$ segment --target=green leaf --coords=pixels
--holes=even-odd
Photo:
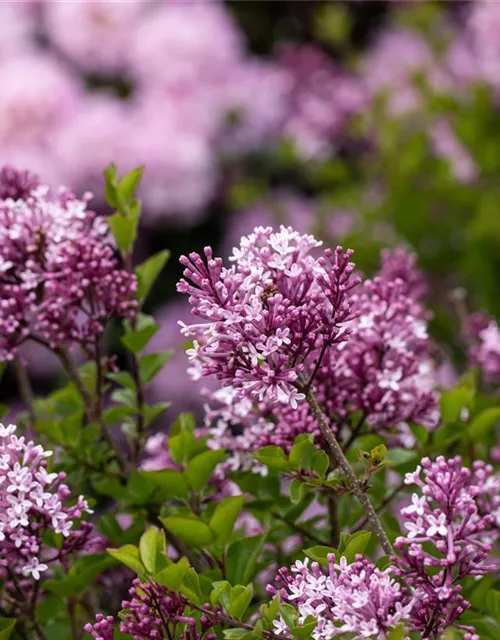
[[[161,550],[162,542],[164,545],[164,534],[154,527],[151,527],[141,536],[139,544],[140,559],[147,570],[151,573],[155,573],[157,569],[157,563],[158,555]]]
[[[387,640],[403,640],[407,637],[407,633],[404,624],[399,624],[398,626],[388,632],[387,636]]]
[[[203,606],[205,603],[204,597],[201,590],[200,581],[198,576],[194,569],[189,569],[184,576],[181,584],[179,588],[180,592],[187,597],[190,601],[199,606]]]
[[[122,344],[130,351],[135,354],[137,354],[143,350],[153,336],[159,330],[159,326],[155,324],[150,324],[136,331],[133,331],[125,334],[121,339]]]
[[[494,426],[500,419],[500,407],[492,407],[486,409],[474,417],[467,430],[469,436],[473,439],[479,439],[487,435],[491,431]]]
[[[255,459],[266,466],[284,471],[290,470],[291,466],[284,452],[280,447],[274,446],[267,446],[257,450],[253,455]]]
[[[140,379],[143,384],[148,384],[163,367],[173,354],[173,350],[169,350],[158,353],[153,353],[142,356],[139,363]]]
[[[500,591],[495,590],[491,590],[486,597],[486,609],[488,612],[495,620],[500,621]]]
[[[312,460],[312,468],[316,473],[320,479],[323,479],[325,476],[329,466],[329,457],[324,451],[320,450],[316,450],[313,455]]]
[[[392,466],[396,467],[402,466],[415,461],[418,455],[417,451],[396,447],[390,449],[387,454],[386,459]]]
[[[289,491],[290,499],[293,504],[299,504],[305,496],[307,491],[307,486],[302,482],[296,479],[293,479],[290,484]]]
[[[126,218],[120,213],[115,213],[108,217],[107,221],[117,245],[121,252],[126,255],[130,252],[136,239],[137,233],[138,220],[139,218],[138,213],[132,217]]]
[[[372,533],[368,531],[361,530],[351,535],[347,534],[341,534],[341,538],[339,546],[338,554],[345,557],[348,563],[353,562],[357,554],[363,554],[370,540]]]
[[[11,636],[11,635],[14,630],[16,623],[16,619],[10,618],[0,618],[0,640],[8,640]]]
[[[307,616],[306,620],[300,625],[290,627],[290,631],[293,637],[298,640],[304,640],[311,637],[312,633],[316,626],[317,620],[311,616]]]
[[[107,549],[107,552],[113,557],[134,571],[139,576],[144,576],[145,572],[145,568],[140,559],[139,549],[133,545],[128,544],[116,549]]]
[[[211,544],[215,540],[215,535],[211,528],[201,520],[195,517],[170,516],[161,519],[162,524],[182,541],[195,547],[204,547]]]
[[[254,592],[252,584],[249,584],[245,587],[239,585],[232,588],[230,595],[230,604],[228,608],[228,613],[238,620],[241,620],[252,600]]]
[[[154,575],[154,581],[171,590],[176,591],[178,589],[190,567],[188,560],[183,557],[175,564],[166,567]]]
[[[218,503],[214,513],[210,521],[210,528],[216,533],[216,542],[223,545],[227,542],[233,530],[234,526],[246,499],[242,496],[236,496],[227,498]]]
[[[120,206],[117,189],[118,185],[118,179],[117,168],[114,163],[110,163],[103,173],[105,180],[105,195],[107,203],[112,207],[117,208]]]
[[[317,562],[321,565],[326,567],[329,565],[327,556],[330,554],[338,555],[338,550],[332,547],[320,545],[317,545],[304,550],[304,552],[308,557]]]
[[[179,464],[183,464],[187,462],[191,459],[196,447],[196,439],[191,431],[183,431],[177,435],[169,437],[168,442],[168,448],[173,461]]]
[[[294,469],[309,469],[311,465],[313,456],[316,451],[313,442],[313,435],[302,434],[297,437],[288,457],[289,462]]]
[[[167,250],[163,250],[148,259],[136,268],[136,273],[138,281],[138,289],[137,294],[138,300],[142,303],[146,298],[152,286],[167,262],[170,256],[170,252]]]
[[[185,469],[185,475],[191,487],[195,491],[200,491],[206,487],[210,478],[218,464],[222,461],[225,455],[225,450],[220,449],[218,450],[208,450],[198,455],[189,461]]]
[[[132,170],[124,175],[119,182],[117,188],[117,192],[121,206],[128,203],[134,199],[137,188],[142,178],[144,170],[144,166],[140,166]]]
[[[189,413],[181,413],[171,427],[169,431],[169,437],[175,436],[185,431],[189,431],[193,432],[196,427],[196,420],[193,414]]]
[[[118,372],[114,372],[108,373],[106,377],[116,383],[131,390],[135,390],[136,387],[135,382],[130,373],[126,371],[120,371]]]
[[[127,487],[129,496],[133,504],[160,504],[170,499],[187,499],[189,494],[188,486],[182,473],[173,469],[164,469],[159,471],[144,471],[132,472]]]
[[[260,535],[241,539],[231,544],[228,550],[226,558],[226,567],[227,579],[233,584],[249,583],[255,576],[257,564],[259,558],[267,535]]]

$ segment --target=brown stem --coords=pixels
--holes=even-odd
[[[401,491],[405,486],[404,480],[394,488],[375,509],[377,514],[381,513],[392,501]],[[368,519],[366,514],[351,528],[350,533],[354,533],[366,525]]]
[[[37,619],[35,610],[36,604],[36,599],[29,600],[25,591],[21,587],[13,571],[9,569],[7,569],[10,580],[13,582],[15,589],[20,598],[20,601],[26,604],[28,617],[39,640],[47,640],[46,636]]]
[[[336,463],[349,481],[352,491],[356,496],[361,504],[367,517],[367,522],[374,533],[378,536],[381,546],[387,555],[393,554],[393,549],[388,537],[374,508],[362,487],[355,473],[325,419],[321,409],[313,392],[311,389],[305,390],[306,398],[323,437]]]

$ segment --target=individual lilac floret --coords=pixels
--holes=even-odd
[[[472,342],[469,352],[469,361],[480,368],[486,382],[496,385],[500,383],[500,329],[497,322],[486,314],[476,313],[471,315],[468,321],[468,334]]]
[[[173,592],[160,585],[153,583],[141,583],[139,579],[135,579],[129,591],[130,600],[122,602],[123,610],[121,614],[120,632],[129,636],[135,640],[163,640],[166,625],[174,637],[183,640],[214,640],[218,636],[210,630],[218,621],[218,613],[206,605],[205,612],[198,621],[189,615],[187,600],[182,595]],[[105,618],[98,613],[95,625],[87,624],[84,629],[96,640],[113,640],[113,617]]]
[[[269,584],[268,591],[273,595],[279,592],[281,601],[292,605],[297,609],[299,626],[311,615],[318,621],[312,635],[315,640],[327,640],[345,634],[355,634],[356,638],[385,639],[394,627],[409,621],[413,600],[405,588],[391,577],[389,569],[381,571],[369,560],[358,554],[354,563],[348,564],[343,556],[338,565],[332,553],[328,558],[328,576],[323,572],[318,563],[314,562],[309,566],[308,558],[304,562],[298,561],[291,567],[291,573],[285,568],[281,568],[276,579],[277,588]],[[277,636],[288,632],[288,627],[281,616],[274,624]]]
[[[92,527],[84,522],[75,528],[75,521],[81,519],[83,512],[92,513],[81,495],[73,506],[65,506],[71,492],[63,482],[65,473],[48,473],[47,460],[53,453],[16,435],[16,425],[0,426],[0,575],[7,579],[12,575],[38,580],[44,572],[48,571],[52,562],[60,560],[85,546],[88,542]],[[46,547],[43,542],[44,535],[49,531],[62,535],[63,541],[59,551]]]
[[[120,268],[106,221],[87,208],[90,193],[80,200],[65,189],[54,195],[47,186],[34,184],[34,188],[17,199],[9,198],[0,201],[0,336],[0,360],[12,359],[20,345],[30,338],[46,343],[52,348],[71,347],[77,342],[84,349],[91,349],[104,330],[107,321],[114,316],[129,318],[135,316],[137,309],[135,276]]]
[[[351,252],[338,247],[335,251],[326,250],[323,257],[316,258],[313,253],[321,244],[312,236],[299,234],[291,228],[282,227],[276,232],[270,227],[257,227],[252,234],[243,238],[230,259],[235,264],[227,269],[220,258],[214,258],[210,247],[205,249],[206,262],[196,253],[181,257],[185,278],[178,285],[178,291],[189,294],[194,314],[203,319],[201,323],[183,327],[183,334],[194,338],[194,346],[189,353],[192,360],[198,361],[201,375],[218,378],[224,386],[235,386],[239,394],[263,401],[290,404],[293,408],[305,395],[296,389],[300,373],[311,373],[316,361],[332,346],[345,340],[348,334],[347,322],[353,318],[349,293],[360,281],[353,274],[354,264],[350,262]]]
[[[475,483],[482,471],[478,467],[475,473],[463,467],[461,457],[446,459],[440,455],[434,463],[428,458],[423,459],[415,472],[406,475],[405,484],[416,484],[422,491],[413,494],[411,504],[403,510],[405,535],[396,539],[395,548],[399,555],[394,557],[395,574],[405,578],[414,590],[418,600],[412,616],[412,629],[421,632],[423,638],[438,637],[448,626],[455,625],[462,613],[471,605],[460,594],[460,581],[469,576],[481,576],[496,568],[484,563],[492,547],[485,540],[494,521],[491,514],[482,515],[478,508],[481,490]],[[470,632],[475,631],[467,627],[461,627]]]

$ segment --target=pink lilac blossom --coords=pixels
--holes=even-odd
[[[467,149],[456,136],[449,123],[444,120],[440,120],[432,127],[431,134],[431,140],[435,153],[444,160],[448,161],[451,173],[458,182],[465,183],[473,182],[478,176],[478,167]]]
[[[52,348],[71,347],[77,342],[82,348],[92,349],[97,338],[101,336],[108,320],[114,316],[133,318],[137,310],[135,276],[119,267],[106,222],[86,207],[91,194],[79,200],[68,191],[62,190],[54,195],[46,185],[40,185],[33,188],[28,197],[0,200],[0,290],[2,301],[0,308],[0,359],[13,359],[19,345],[31,338],[45,343]]]
[[[201,376],[215,377],[225,386],[234,386],[240,396],[262,401],[288,404],[295,409],[305,395],[296,389],[300,373],[311,371],[318,355],[347,338],[348,330],[346,326],[352,315],[349,294],[360,281],[353,274],[354,266],[349,260],[352,253],[339,247],[334,252],[327,249],[318,260],[310,254],[322,244],[313,237],[299,234],[291,228],[282,227],[275,233],[271,227],[259,227],[241,242],[229,260],[235,263],[231,268],[224,267],[222,259],[213,257],[210,247],[205,248],[205,261],[196,253],[181,257],[185,277],[178,285],[178,291],[189,295],[193,313],[203,321],[192,325],[182,324],[184,335],[194,338],[194,346],[188,353],[191,359],[199,363]]]
[[[198,623],[189,613],[188,601],[181,595],[168,590],[163,586],[153,583],[142,583],[136,578],[129,591],[130,599],[121,603],[124,610],[119,626],[121,633],[130,635],[134,640],[163,640],[165,626],[168,626],[170,636],[184,640],[213,640],[217,637],[212,628],[218,621],[218,611],[211,609],[208,604]],[[113,640],[113,632],[114,620],[110,615],[106,618],[98,613],[95,625],[87,624],[84,629],[96,640]]]
[[[334,65],[318,47],[313,45],[305,45],[300,47],[286,46],[281,53],[281,63],[290,76],[290,91],[288,97],[288,107],[282,130],[284,136],[294,141],[299,153],[307,159],[316,158],[323,158],[330,153],[338,143],[338,138],[351,118],[365,107],[365,98],[359,81]]]
[[[495,519],[491,514],[482,515],[478,507],[482,488],[475,483],[485,484],[485,476],[488,472],[481,464],[471,471],[463,466],[460,456],[447,460],[442,455],[434,462],[425,457],[414,473],[406,474],[405,483],[418,485],[420,492],[412,495],[411,504],[402,510],[405,534],[395,540],[395,550],[399,555],[393,557],[395,574],[405,578],[414,590],[417,600],[412,613],[411,629],[421,632],[423,638],[435,637],[452,625],[460,626],[457,622],[462,614],[471,604],[462,597],[460,582],[468,576],[482,576],[495,568],[485,563],[492,546],[484,541]],[[467,638],[478,638],[470,627],[460,627],[467,630]]]
[[[141,86],[170,88],[177,96],[186,90],[191,91],[196,87],[203,92],[216,92],[224,83],[229,71],[245,54],[241,35],[222,2],[186,1],[179,2],[163,2],[145,15],[133,32],[130,47],[133,72]]]
[[[144,14],[148,3],[137,0],[127,0],[127,2],[108,2],[100,0],[78,0],[70,2],[43,2],[42,11],[42,25],[53,47],[75,63],[82,69],[100,72],[106,74],[126,71],[130,65],[130,34],[136,32],[136,25]]]
[[[412,275],[409,279],[393,278],[393,265],[387,262],[390,255],[386,253],[380,275],[371,280],[366,281],[352,304],[357,317],[352,321],[350,339],[335,352],[328,353],[323,366],[318,373],[318,381],[328,388],[327,396],[331,397],[332,409],[341,419],[345,419],[356,410],[362,413],[372,429],[389,431],[409,422],[432,428],[436,427],[439,419],[437,395],[432,389],[434,381],[430,364],[430,343],[427,330],[427,314],[421,303],[413,297],[421,288]]]
[[[46,53],[36,52],[6,59],[0,62],[0,81],[2,88],[0,96],[0,143],[4,156],[20,149],[26,153],[31,149],[42,149],[50,152],[52,136],[61,124],[71,117],[81,98],[80,87],[75,78],[68,73],[63,65]]]
[[[500,82],[500,47],[498,41],[498,30],[500,26],[500,6],[495,2],[480,2],[471,4],[470,14],[468,18],[464,35],[465,40],[472,55],[477,73],[476,78],[484,80],[497,89]]]
[[[298,615],[298,625],[303,624],[310,615],[318,622],[312,634],[313,640],[326,640],[346,634],[355,634],[356,638],[386,639],[392,629],[409,620],[413,602],[406,589],[391,576],[390,569],[380,570],[369,560],[357,555],[355,561],[349,565],[343,556],[337,564],[334,554],[329,554],[328,559],[328,574],[324,572],[315,561],[309,567],[309,559],[298,561],[293,565],[290,572],[285,568],[280,569],[276,581],[276,587],[268,584],[268,592],[272,595],[279,593],[282,601],[296,608]],[[289,628],[281,616],[274,623],[276,635],[286,634]]]
[[[363,67],[363,83],[369,95],[373,98],[382,95],[387,96],[387,107],[390,114],[394,116],[403,116],[416,109],[421,105],[422,99],[419,90],[415,85],[415,74],[425,74],[425,82],[433,89],[437,91],[446,91],[450,86],[450,79],[445,71],[441,69],[427,43],[418,35],[410,31],[385,31],[366,56]]]
[[[438,397],[434,390],[436,374],[430,351],[430,343],[427,333],[428,315],[420,301],[426,289],[424,279],[415,266],[415,257],[400,250],[383,252],[381,270],[375,279],[364,283],[350,294],[353,317],[348,323],[349,334],[348,339],[327,348],[312,387],[319,402],[324,408],[330,427],[342,438],[353,413],[366,422],[368,428],[390,437],[401,446],[412,446],[413,440],[408,423],[420,424],[432,430],[439,421]],[[242,468],[265,474],[265,468],[255,462],[250,453],[261,447],[275,445],[289,451],[298,435],[308,433],[315,435],[317,444],[322,445],[316,423],[304,402],[296,407],[242,394],[234,384],[204,394],[208,401],[205,410],[205,423],[211,434],[208,446],[225,449],[231,454],[225,464],[226,472]],[[309,363],[309,376],[313,363]]]
[[[47,461],[53,452],[43,450],[41,446],[16,435],[16,425],[0,426],[0,500],[2,504],[0,511],[0,552],[1,564],[0,571],[7,580],[13,574],[39,581],[42,574],[50,570],[51,565],[87,545],[92,531],[92,526],[86,523],[76,524],[84,512],[93,513],[81,495],[73,506],[66,506],[71,494],[67,486],[62,483],[66,474],[49,472]],[[60,551],[46,546],[43,541],[44,536],[49,530],[63,536],[63,542]]]
[[[486,314],[480,313],[476,313],[471,315],[468,321],[467,333],[471,343],[469,350],[469,359],[472,364],[479,367],[483,375],[486,382],[496,385],[500,383],[500,329],[497,322]]]

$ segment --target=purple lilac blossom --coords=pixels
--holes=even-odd
[[[316,45],[304,45],[300,47],[286,46],[280,53],[281,63],[291,78],[287,109],[281,135],[294,141],[300,155],[307,159],[321,159],[330,154],[338,143],[338,139],[353,115],[360,113],[365,106],[366,99],[359,81],[339,68]]]
[[[492,318],[486,314],[480,313],[475,313],[470,316],[468,320],[467,332],[471,343],[469,350],[469,359],[471,364],[479,367],[483,375],[486,382],[496,385],[500,383],[500,329],[497,322]]]
[[[417,423],[431,429],[438,425],[438,395],[433,391],[436,375],[430,352],[430,341],[427,334],[428,315],[419,299],[425,293],[425,282],[415,266],[415,258],[401,250],[383,253],[381,271],[377,277],[348,292],[351,317],[346,323],[345,340],[328,344],[312,387],[325,412],[330,428],[342,436],[353,413],[361,414],[370,429],[387,435],[401,444],[410,446],[408,423]],[[277,396],[268,398],[260,386],[258,395],[229,380],[218,390],[206,393],[205,425],[210,429],[209,445],[214,448],[224,448],[231,454],[225,464],[228,471],[243,468],[265,474],[265,468],[257,464],[250,453],[261,447],[275,444],[288,452],[299,434],[310,433],[316,436],[318,445],[322,443],[317,427],[306,403],[296,396],[289,402],[276,402]],[[197,379],[202,379],[205,368],[203,348],[199,346],[201,358],[192,350],[191,355],[198,368],[193,367]],[[196,297],[191,300],[197,310],[202,304],[207,316],[218,302],[213,298],[208,305]],[[252,266],[264,272],[260,259],[270,260],[272,255],[269,250],[261,256],[253,254]],[[225,354],[217,341],[217,366],[225,366],[232,353]],[[317,355],[302,364],[303,375],[307,378],[315,367]],[[218,339],[219,325],[209,323],[208,341]],[[256,240],[256,235],[252,234],[241,241],[247,252]],[[286,292],[286,274],[292,270],[289,266],[282,275],[282,290]],[[198,335],[207,330],[207,325],[194,325]],[[257,305],[250,294],[247,308],[256,309]],[[292,355],[294,339],[301,340],[300,336],[290,338]],[[224,307],[224,314],[233,308],[232,304]],[[286,342],[281,351],[286,354],[289,346]],[[242,339],[234,336],[236,345]],[[212,373],[212,363],[206,372]],[[321,274],[321,261],[317,270]],[[231,277],[237,273],[233,267]],[[239,316],[231,316],[234,322]],[[208,282],[207,274],[202,277]]]
[[[329,554],[328,559],[328,571],[327,575],[315,561],[309,567],[309,559],[299,560],[291,567],[291,573],[285,568],[280,569],[276,581],[276,587],[268,584],[268,592],[272,595],[279,593],[281,601],[289,604],[296,608],[298,615],[298,624],[302,625],[310,615],[318,622],[312,634],[313,640],[328,640],[344,634],[355,634],[356,638],[386,639],[389,632],[400,624],[409,621],[413,601],[407,590],[392,577],[390,569],[380,570],[369,560],[357,555],[354,563],[348,564],[344,556],[337,563],[334,554]],[[288,634],[288,626],[281,616],[274,623],[276,635]]]
[[[473,629],[456,624],[462,614],[471,604],[461,596],[461,581],[469,576],[481,576],[496,568],[485,563],[492,546],[486,541],[495,518],[490,514],[482,515],[479,510],[480,496],[488,471],[481,465],[477,465],[472,471],[462,466],[462,459],[458,457],[446,460],[442,455],[434,462],[425,457],[414,473],[406,473],[405,484],[418,486],[421,492],[412,494],[411,504],[402,510],[405,534],[395,540],[395,550],[399,555],[393,557],[395,574],[404,578],[415,591],[417,601],[413,610],[411,628],[421,633],[423,638],[429,638],[442,633],[448,626],[455,625],[467,630],[466,637],[478,639]]]
[[[313,369],[319,353],[346,339],[348,334],[346,326],[352,315],[349,293],[359,284],[359,278],[353,276],[354,265],[349,260],[352,253],[339,247],[334,252],[327,249],[322,258],[316,259],[310,253],[321,245],[314,237],[300,234],[283,226],[275,233],[271,227],[257,227],[234,251],[230,259],[234,264],[231,268],[224,267],[222,259],[213,257],[210,247],[205,248],[205,261],[196,253],[181,257],[185,277],[178,285],[179,292],[188,294],[193,313],[203,321],[189,326],[181,322],[184,335],[194,338],[194,346],[188,353],[193,361],[199,363],[201,376],[215,377],[225,386],[234,386],[241,397],[250,397],[256,400],[289,404],[294,408],[305,396],[297,387],[299,375]]]
[[[2,301],[0,309],[0,359],[11,360],[20,345],[31,338],[45,343],[53,349],[78,343],[82,348],[92,349],[96,339],[101,336],[108,320],[115,316],[130,318],[135,316],[137,309],[135,276],[120,268],[116,257],[107,223],[87,208],[90,193],[80,200],[64,189],[54,195],[46,185],[38,185],[23,199],[8,198],[0,201],[0,290]]]
[[[196,619],[189,615],[188,602],[184,596],[173,592],[160,585],[153,583],[142,583],[136,578],[129,591],[130,600],[123,601],[122,606],[124,610],[119,626],[121,634],[128,634],[135,640],[163,640],[165,623],[172,629],[172,636],[181,640],[213,640],[217,637],[212,628],[218,621],[218,612],[206,605],[205,612],[197,623]],[[113,632],[114,622],[113,617],[97,614],[95,625],[87,624],[84,629],[96,640],[113,640]]]
[[[47,468],[47,459],[52,456],[52,451],[44,451],[41,446],[16,435],[16,425],[0,426],[0,482],[2,507],[0,511],[0,540],[1,574],[8,579],[9,573],[39,581],[41,575],[50,570],[52,564],[88,545],[93,526],[86,523],[76,524],[84,512],[92,513],[82,495],[72,506],[67,506],[71,493],[63,482],[65,473],[50,473]],[[43,538],[48,530],[63,535],[62,547],[58,552],[44,544]]]
[[[42,17],[44,30],[55,49],[83,69],[106,74],[120,73],[128,70],[130,49],[130,33],[135,31],[137,23],[146,12],[147,3],[140,0],[128,0],[122,3],[93,0],[77,0],[70,2],[43,2]]]

